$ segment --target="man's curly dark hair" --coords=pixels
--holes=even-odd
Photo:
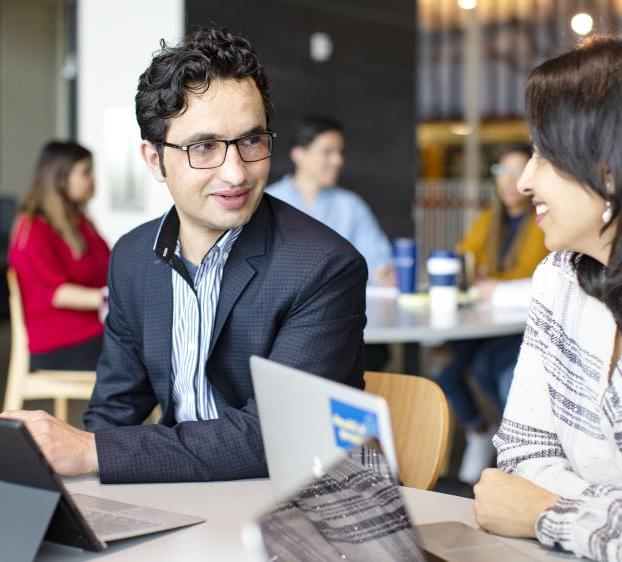
[[[216,78],[231,78],[240,79],[251,76],[261,93],[268,123],[272,110],[272,106],[268,81],[262,65],[249,41],[241,35],[224,28],[213,25],[200,28],[188,34],[177,46],[169,46],[161,39],[161,50],[154,54],[152,62],[139,78],[138,89],[135,99],[136,115],[142,138],[156,144],[165,140],[168,119],[180,115],[187,109],[187,93],[203,93],[208,89],[212,80]]]

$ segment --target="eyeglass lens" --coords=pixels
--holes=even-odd
[[[206,168],[217,167],[223,164],[225,160],[228,147],[228,142],[219,140],[212,140],[201,143],[191,145],[188,150],[190,165],[194,168]],[[269,133],[259,133],[257,134],[249,135],[236,140],[231,143],[236,145],[242,160],[246,162],[252,162],[262,160],[270,156],[272,148],[272,135]]]

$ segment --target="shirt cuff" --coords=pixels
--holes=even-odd
[[[535,525],[535,531],[538,541],[543,545],[552,549],[572,550],[571,546],[573,539],[572,534],[575,521],[580,511],[580,507],[584,500],[580,499],[572,499],[562,497],[550,508],[546,510],[538,516]]]

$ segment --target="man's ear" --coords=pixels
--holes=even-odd
[[[140,147],[141,156],[158,182],[165,182],[165,176],[163,172],[163,166],[160,165],[160,156],[156,145],[146,140],[142,140]]]
[[[304,148],[300,146],[295,146],[291,148],[290,153],[290,157],[293,163],[297,166],[299,165],[305,153],[305,148]]]

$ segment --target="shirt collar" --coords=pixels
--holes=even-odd
[[[179,234],[180,220],[176,209],[174,205],[162,218],[159,228],[154,241],[153,249],[156,255],[163,261],[178,272],[183,277],[190,282],[187,270],[180,256]],[[210,255],[214,251],[227,258],[234,244],[242,231],[243,225],[224,232],[214,246],[208,251],[203,259]]]

